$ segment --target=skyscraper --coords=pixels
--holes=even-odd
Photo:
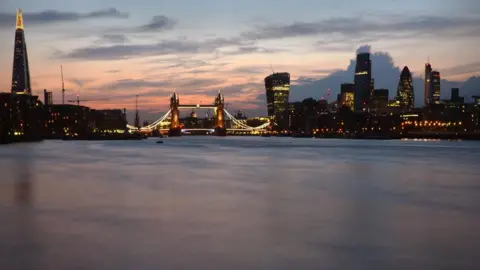
[[[440,72],[436,71],[432,71],[430,74],[430,88],[429,92],[430,96],[430,104],[439,104],[440,102],[440,83],[441,79],[440,76]]]
[[[400,77],[397,90],[397,98],[400,102],[400,106],[404,108],[413,108],[414,106],[414,93],[412,80],[412,76],[407,66],[405,66],[402,71]]]
[[[286,73],[274,73],[268,76],[264,79],[266,92],[267,110],[269,118],[277,125],[277,129],[284,129],[288,128],[288,112],[290,84],[290,74],[285,72]]]
[[[340,106],[348,107],[349,109],[353,111],[354,109],[354,84],[348,83],[343,83],[345,84],[341,84],[340,101]]]
[[[424,105],[427,106],[431,103],[430,99],[431,95],[430,90],[430,73],[432,72],[432,68],[430,64],[431,63],[426,63],[425,66],[425,76],[424,83],[425,81],[424,96]]]
[[[361,53],[357,55],[354,81],[355,85],[354,94],[354,107],[355,111],[360,111],[364,110],[367,106],[370,100],[372,91],[372,85],[371,66],[370,53]]]
[[[12,85],[11,92],[18,94],[26,94],[31,95],[31,89],[29,68],[27,52],[24,31],[23,18],[22,11],[18,8],[16,18],[16,29],[15,34],[14,55],[13,64],[12,81]]]

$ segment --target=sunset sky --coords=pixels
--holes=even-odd
[[[175,89],[179,93],[181,103],[212,103],[217,89],[224,89],[226,101],[231,108],[261,112],[264,106],[259,101],[259,96],[264,94],[263,78],[274,70],[290,72],[293,80],[300,78],[319,79],[336,70],[346,69],[359,46],[369,44],[373,51],[389,52],[398,67],[408,65],[417,77],[422,74],[425,61],[430,57],[433,67],[443,73],[442,77],[452,80],[464,80],[473,75],[480,75],[480,6],[476,0],[451,1],[447,0],[393,0],[335,1],[305,0],[289,1],[275,0],[202,0],[102,0],[63,1],[49,0],[2,0],[0,4],[0,53],[2,64],[0,68],[0,86],[3,92],[10,92],[16,7],[23,10],[33,92],[40,95],[44,88],[54,92],[54,101],[59,102],[61,98],[60,64],[63,65],[68,99],[74,99],[77,94],[86,99],[111,98],[106,101],[84,103],[95,108],[134,108],[134,96],[139,93],[141,109],[155,115],[166,110],[170,93]]]

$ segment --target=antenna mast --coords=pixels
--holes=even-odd
[[[272,74],[275,74],[275,72],[272,65],[270,63],[270,67],[272,71]]]
[[[60,65],[61,69],[61,73],[62,87],[62,104],[65,104],[65,91],[64,84],[63,69],[62,65]]]

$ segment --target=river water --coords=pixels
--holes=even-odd
[[[164,139],[164,144],[156,144],[154,139],[139,141],[56,141],[0,146],[0,269],[133,269],[460,269],[480,269],[480,142],[422,141],[380,141],[237,137],[183,137]]]

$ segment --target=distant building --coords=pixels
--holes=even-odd
[[[354,111],[361,111],[365,110],[369,102],[371,97],[372,85],[371,64],[370,55],[369,53],[361,53],[357,55],[354,82],[355,86],[354,93]]]
[[[90,108],[83,106],[65,104],[54,104],[44,106],[45,116],[46,138],[53,139],[57,139],[72,135],[79,136],[87,135],[93,131],[93,120],[90,116]]]
[[[53,96],[52,92],[50,92],[45,89],[44,90],[44,105],[52,105],[53,103]]]
[[[440,72],[436,71],[432,71],[430,74],[430,93],[429,91],[430,97],[430,104],[440,104],[440,91],[441,83]]]
[[[355,85],[350,83],[345,83],[341,85],[340,98],[339,103],[341,108],[342,107],[346,107],[353,111],[354,109],[354,93]]]
[[[292,102],[294,103],[289,103],[289,129],[292,131],[296,131],[300,129],[302,125],[303,117],[303,106],[302,102]]]
[[[378,89],[374,90],[374,93],[372,101],[373,105],[372,108],[375,109],[384,109],[388,107],[389,101],[389,90],[387,89]]]
[[[44,128],[42,106],[38,100],[38,96],[27,95],[23,94],[0,93],[0,143],[5,143],[19,141],[25,141],[38,140],[42,139]]]
[[[264,79],[265,83],[266,94],[267,108],[268,115],[272,122],[276,124],[276,129],[288,129],[288,112],[290,85],[290,73],[275,73],[268,76]]]
[[[430,84],[430,73],[432,72],[432,68],[430,64],[431,63],[426,63],[425,66],[425,76],[424,81],[425,85],[424,92],[424,105],[427,106],[431,103]]]
[[[412,76],[407,66],[405,66],[402,71],[400,77],[397,90],[397,98],[400,102],[400,107],[410,109],[414,107],[414,92],[412,80]]]
[[[15,34],[14,55],[13,64],[12,79],[11,92],[17,94],[26,94],[31,95],[31,87],[29,65],[28,60],[27,49],[25,40],[22,11],[18,8],[16,18],[16,29]]]
[[[127,123],[125,114],[122,110],[118,109],[114,109],[108,110],[91,110],[91,112],[94,124],[94,132],[105,133],[120,133],[123,131],[125,131]]]
[[[464,103],[464,97],[460,97],[459,92],[459,88],[452,88],[451,91],[451,97],[450,102],[459,103]]]

